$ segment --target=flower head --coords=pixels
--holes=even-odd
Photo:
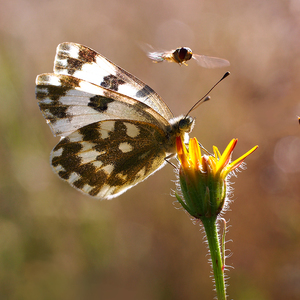
[[[190,139],[188,150],[180,137],[178,137],[176,141],[177,145],[177,152],[180,163],[179,175],[181,191],[184,197],[183,201],[177,194],[176,197],[181,204],[193,217],[200,219],[212,217],[216,217],[221,211],[225,203],[228,174],[241,165],[244,159],[254,151],[256,150],[258,146],[254,147],[246,153],[231,163],[232,153],[237,143],[237,139],[233,139],[228,145],[222,155],[216,146],[213,147],[214,155],[201,154],[201,150],[196,138]]]

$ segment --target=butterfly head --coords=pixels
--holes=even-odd
[[[182,134],[183,133],[189,133],[191,132],[193,128],[196,120],[189,116],[187,116],[179,120],[178,125],[179,132]]]
[[[189,116],[185,116],[180,118],[178,122],[178,135],[182,137],[184,141],[184,142],[188,142],[189,138],[189,133],[192,131],[195,124],[195,119]]]
[[[172,133],[169,134],[174,137],[177,136],[177,137],[180,136],[182,137],[184,141],[187,140],[188,140],[188,135],[192,130],[194,126],[196,120],[189,116],[185,116],[181,115],[181,116],[173,118],[174,119],[170,120],[171,128]]]

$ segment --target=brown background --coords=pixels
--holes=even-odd
[[[235,189],[230,210],[224,215],[230,226],[227,247],[233,255],[226,262],[232,267],[228,273],[228,299],[243,300],[300,299],[300,217],[300,180],[300,127],[296,118],[300,113],[299,55],[300,41],[300,3],[296,0],[243,1],[238,0],[216,1],[149,1],[125,0],[105,1],[101,0],[39,1],[3,0],[0,5],[0,299],[132,299],[151,300],[212,299],[214,295],[206,246],[199,225],[194,225],[170,195],[175,179],[172,167],[168,166],[120,197],[111,201],[96,201],[81,194],[59,179],[51,170],[48,155],[59,139],[53,137],[37,106],[34,94],[34,82],[37,74],[52,71],[56,46],[61,42],[72,41],[88,45],[141,79],[157,91],[176,115],[184,113],[228,70],[232,73],[211,95],[212,99],[191,114],[198,120],[191,137],[196,136],[208,150],[215,144],[222,152],[231,138],[240,138],[233,158],[237,158],[256,144],[260,148],[247,159],[248,168],[233,179]],[[230,68],[209,70],[201,68],[192,60],[188,67],[172,64],[152,64],[138,46],[139,42],[146,42],[157,48],[169,49],[188,45],[196,53],[227,58],[231,63]]]

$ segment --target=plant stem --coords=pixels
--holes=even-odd
[[[216,225],[217,217],[211,217],[209,218],[202,218],[201,220],[205,229],[207,237],[211,258],[213,270],[215,281],[215,286],[218,300],[226,300],[226,292],[224,278],[224,270],[223,261],[221,256],[220,245],[218,237],[217,224]]]

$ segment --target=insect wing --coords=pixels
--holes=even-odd
[[[82,45],[67,42],[59,45],[57,49],[54,66],[54,72],[57,74],[71,75],[75,77],[111,90],[130,97],[146,104],[156,111],[166,119],[172,119],[173,115],[168,107],[157,93],[150,87],[134,76],[92,49]]]
[[[228,60],[220,58],[203,55],[193,54],[192,58],[193,57],[201,67],[208,68],[215,68],[226,67],[230,65],[230,63]]]
[[[128,189],[140,182],[159,169],[165,164],[165,159],[166,154],[162,146],[166,134],[161,129],[154,125],[141,122],[125,120],[109,120],[91,124],[79,129],[60,141],[51,153],[51,161],[53,169],[62,179],[66,180],[69,184],[83,192],[92,196],[102,199],[110,199],[123,193]]]
[[[131,119],[151,123],[162,128],[169,125],[168,121],[154,110],[145,104],[141,102],[129,97],[74,77],[73,76],[53,74],[42,74],[37,77],[36,84],[36,96],[39,101],[39,106],[54,135],[66,136],[77,129],[92,123],[107,119]]]

